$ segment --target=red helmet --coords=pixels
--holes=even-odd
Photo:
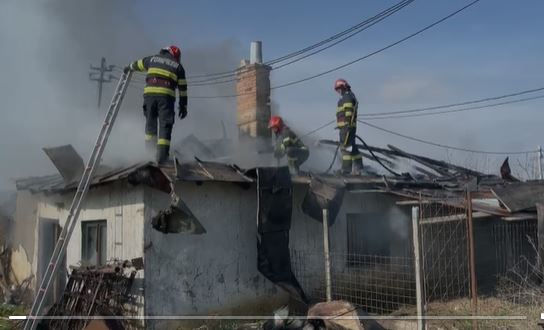
[[[166,51],[172,55],[176,60],[178,62],[180,61],[181,49],[174,45],[173,45],[166,47],[162,48],[163,51]]]
[[[347,90],[345,89],[350,89],[351,87],[348,82],[344,79],[338,79],[335,81],[334,88],[335,90],[342,89]]]
[[[282,118],[279,116],[272,116],[270,119],[268,126],[269,129],[273,128],[278,129],[280,129],[284,126]]]

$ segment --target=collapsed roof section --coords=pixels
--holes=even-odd
[[[363,153],[364,157],[376,161],[376,157],[387,166],[393,167],[403,160],[409,160],[417,174],[405,173],[394,175],[385,175],[371,174],[360,176],[344,176],[325,174],[306,173],[292,178],[294,184],[310,185],[313,178],[317,178],[326,185],[343,186],[349,191],[375,191],[389,193],[408,200],[406,205],[417,200],[428,199],[434,202],[460,204],[454,201],[464,201],[466,191],[478,192],[478,200],[474,201],[473,207],[475,211],[510,219],[534,218],[535,203],[544,199],[544,182],[517,182],[494,175],[490,175],[445,162],[409,153],[390,145],[387,149],[369,146],[365,149],[372,153]],[[93,186],[101,185],[124,179],[133,185],[144,184],[170,194],[172,183],[177,181],[194,182],[228,182],[247,185],[256,182],[256,173],[255,169],[245,170],[235,165],[205,161],[196,158],[191,162],[179,163],[176,159],[173,167],[159,167],[150,161],[112,169],[101,167],[92,182]],[[77,189],[77,175],[80,165],[66,164],[80,157],[70,145],[57,148],[45,149],[60,173],[48,176],[24,178],[16,181],[17,189],[35,192],[57,193]],[[320,144],[337,145],[336,141],[322,140]]]

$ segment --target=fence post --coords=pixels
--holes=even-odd
[[[331,268],[330,257],[329,236],[329,232],[328,219],[329,221],[328,209],[324,208],[323,211],[323,244],[324,250],[325,270],[326,298],[327,302],[332,300]]]
[[[538,157],[537,161],[538,175],[538,179],[541,180],[543,179],[543,175],[542,160],[543,156],[542,149],[542,148],[539,144],[538,149]]]
[[[544,272],[544,203],[536,203],[537,211],[537,243],[536,241],[538,260],[538,269]]]
[[[424,298],[422,276],[422,271],[421,263],[422,261],[419,232],[419,207],[412,207],[412,218],[413,240],[414,261],[415,267],[416,296],[418,324],[418,330],[422,330],[425,329],[424,310]]]
[[[477,282],[475,264],[474,236],[473,217],[472,200],[472,196],[471,192],[467,190],[466,196],[467,222],[468,240],[469,260],[470,282],[470,288],[472,300],[473,316],[477,316],[478,311],[477,302]],[[473,319],[472,326],[473,324],[473,329],[477,329],[477,321]]]

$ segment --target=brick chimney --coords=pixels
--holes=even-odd
[[[250,61],[243,60],[237,75],[238,81],[236,86],[237,98],[237,123],[240,134],[244,134],[252,137],[267,138],[271,137],[270,131],[267,127],[271,115],[270,102],[270,75],[271,67],[262,63],[262,46],[260,41],[256,41],[251,43]]]

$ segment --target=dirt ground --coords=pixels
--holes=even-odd
[[[516,317],[526,317],[526,319],[478,320],[475,323],[478,329],[521,329],[525,330],[534,329],[543,329],[538,324],[540,321],[540,313],[544,313],[544,306],[528,306],[516,305],[498,298],[491,297],[489,298],[479,298],[477,316]],[[427,316],[452,316],[456,317],[468,315],[472,315],[472,309],[470,300],[466,299],[459,299],[446,302],[436,302],[432,303],[427,306]],[[426,320],[427,329],[473,329],[473,320]],[[418,324],[414,321],[380,321],[381,325],[388,329],[416,329]],[[397,316],[410,315],[415,315],[415,309],[414,308],[398,311],[392,314]]]

